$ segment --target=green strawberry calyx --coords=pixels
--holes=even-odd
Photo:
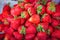
[[[25,18],[25,13],[23,11],[21,14],[21,18]]]
[[[55,4],[52,2],[51,1],[49,8],[47,8],[53,12],[57,11],[56,10]]]
[[[25,32],[26,29],[23,25],[22,28],[20,31],[21,34],[26,34],[26,30]]]
[[[39,15],[42,11],[42,7],[44,6],[40,5],[37,7],[37,12]]]
[[[42,27],[42,25],[38,24],[37,31],[40,32],[45,32],[45,31]]]

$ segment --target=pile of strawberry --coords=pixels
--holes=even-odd
[[[55,2],[50,2],[42,1],[44,2],[36,1],[32,1],[34,0],[28,1],[26,0],[23,2],[18,1],[18,4],[13,5],[13,7],[10,7],[9,4],[6,4],[3,9],[2,14],[0,14],[0,40],[60,40],[60,5],[58,4],[53,3]]]

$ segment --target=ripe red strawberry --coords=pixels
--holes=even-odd
[[[33,26],[28,26],[30,27],[26,28],[26,34],[35,34],[36,33],[36,29],[35,26],[31,25]]]
[[[41,15],[45,13],[45,6],[44,6],[40,4],[36,4],[35,7],[38,15],[39,14]]]
[[[26,28],[23,26],[19,26],[18,29],[19,34],[26,34]]]
[[[60,12],[55,12],[55,14],[53,14],[53,18],[56,18],[54,19],[60,20]]]
[[[25,40],[33,40],[33,39],[35,36],[35,34],[26,34],[25,36]]]
[[[17,30],[17,29],[19,26],[21,21],[20,18],[15,18],[17,19],[12,19],[11,24],[10,23],[11,28],[12,28],[16,30]]]
[[[59,40],[57,38],[53,37],[52,36],[51,40]]]
[[[26,20],[23,18],[21,18],[21,24],[25,24],[24,23]]]
[[[34,5],[30,4],[25,4],[24,6],[25,10],[29,10],[27,9],[33,6]]]
[[[36,14],[34,15],[33,15],[29,18],[29,22],[36,24],[38,24],[40,21],[40,16]]]
[[[36,11],[33,7],[29,7],[27,10],[30,16],[34,15],[35,13],[36,15]]]
[[[54,14],[56,10],[55,4],[53,2],[49,2],[48,1],[46,10],[48,14]]]
[[[51,18],[49,14],[44,14],[42,17],[42,22],[49,23],[51,23]]]
[[[39,39],[40,40],[47,40],[47,36],[46,32],[39,32],[38,31],[37,36]]]
[[[17,40],[13,37],[11,37],[10,40]]]
[[[20,15],[22,11],[22,8],[19,6],[15,6],[17,7],[13,7],[11,10],[11,15],[16,16]]]
[[[56,6],[56,12],[60,12],[60,5],[58,3]]]
[[[13,32],[14,37],[18,40],[22,40],[23,36],[24,35],[17,33],[19,32]]]
[[[48,24],[46,23],[41,23],[37,25],[37,31],[39,32],[40,31],[44,31],[48,29]]]
[[[27,11],[23,11],[21,14],[21,18],[28,19],[29,17],[29,15]]]
[[[52,37],[59,38],[60,38],[60,30],[56,30],[52,33]]]
[[[4,4],[3,11],[9,11],[10,13],[11,7],[8,5],[10,4],[6,4],[5,6]]]
[[[0,31],[2,31],[4,27],[4,24],[0,24]]]

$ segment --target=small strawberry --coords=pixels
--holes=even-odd
[[[47,8],[46,9],[48,10],[46,10],[48,14],[54,14],[56,10],[55,4],[52,2],[48,2],[47,4]]]
[[[52,37],[59,38],[60,40],[60,30],[56,30],[52,33]]]
[[[42,22],[49,23],[51,23],[51,18],[49,14],[44,14],[42,17]]]
[[[14,37],[18,40],[22,40],[23,36],[24,35],[17,33],[19,32],[13,32]]]
[[[34,15],[33,15],[29,18],[29,22],[36,24],[38,24],[40,21],[40,16],[36,14]]]
[[[45,13],[45,6],[38,4],[36,5],[35,5],[37,13],[38,14],[42,15],[43,14]]]
[[[35,26],[31,25],[33,26],[28,26],[30,27],[26,28],[26,34],[35,34],[36,33],[36,29]]]
[[[39,32],[38,31],[37,36],[39,39],[40,40],[47,40],[47,36],[46,32]]]
[[[34,40],[32,39],[36,36],[33,34],[26,34],[25,36],[25,40]]]
[[[39,40],[38,37],[35,37],[34,40]]]
[[[30,16],[34,15],[35,13],[36,15],[36,11],[33,7],[29,7],[27,10]]]
[[[11,9],[12,8],[8,5],[10,4],[6,4],[5,6],[4,4],[3,11],[8,11],[8,13]]]

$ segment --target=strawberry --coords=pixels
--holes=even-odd
[[[29,17],[29,15],[27,11],[23,11],[21,14],[21,18],[28,19]]]
[[[31,25],[33,26],[28,26],[30,27],[26,28],[26,34],[35,34],[36,33],[36,29],[35,26]]]
[[[51,18],[49,14],[44,14],[42,17],[42,22],[49,23],[51,23]]]
[[[13,32],[14,37],[18,40],[22,40],[23,36],[24,35],[17,33],[19,32]]]
[[[20,18],[16,18],[16,19],[13,18],[10,25],[11,27],[12,28],[16,30],[17,30],[17,29],[19,26],[21,21]]]
[[[35,7],[38,15],[39,14],[41,15],[45,13],[45,6],[44,6],[40,4],[36,4]]]
[[[11,10],[11,15],[16,16],[20,15],[22,11],[22,8],[19,6],[15,6],[17,7],[13,7]]]
[[[35,35],[33,34],[26,34],[25,36],[25,40],[33,40],[33,39]]]
[[[52,37],[59,38],[60,38],[60,30],[56,30],[52,33]]]
[[[34,15],[33,15],[29,18],[29,22],[36,24],[38,24],[40,21],[40,16],[36,14]]]
[[[55,28],[59,25],[59,21],[58,20],[52,19],[52,26]]]
[[[40,31],[44,31],[48,29],[48,24],[46,23],[41,23],[37,25],[37,31],[39,32]]]
[[[60,5],[58,3],[56,6],[56,12],[60,12],[59,9],[60,11]]]
[[[37,36],[39,39],[39,40],[47,40],[46,37],[47,39],[47,35],[46,32],[39,32],[38,31]]]
[[[24,24],[26,20],[23,18],[21,18],[21,24]]]
[[[33,24],[31,22],[27,21],[26,20],[25,25],[28,29],[29,26],[33,26]]]
[[[11,37],[10,40],[17,40],[13,37]]]
[[[21,34],[26,34],[26,28],[24,26],[20,26],[19,28],[18,26],[18,32]]]
[[[25,4],[24,6],[25,10],[29,10],[27,9],[34,6],[31,4]]]
[[[54,19],[60,20],[60,12],[55,12],[55,14],[53,14],[53,18],[56,18]]]
[[[38,37],[35,37],[34,40],[39,40]]]
[[[36,14],[36,10],[32,7],[29,7],[27,10],[30,16]]]
[[[52,37],[51,40],[59,40],[56,38]]]
[[[11,10],[11,6],[10,8],[9,4],[6,4],[5,6],[4,4],[3,11],[10,11]]]
[[[56,6],[53,2],[49,2],[48,1],[46,10],[48,14],[54,14],[56,10],[56,9],[55,5]]]

